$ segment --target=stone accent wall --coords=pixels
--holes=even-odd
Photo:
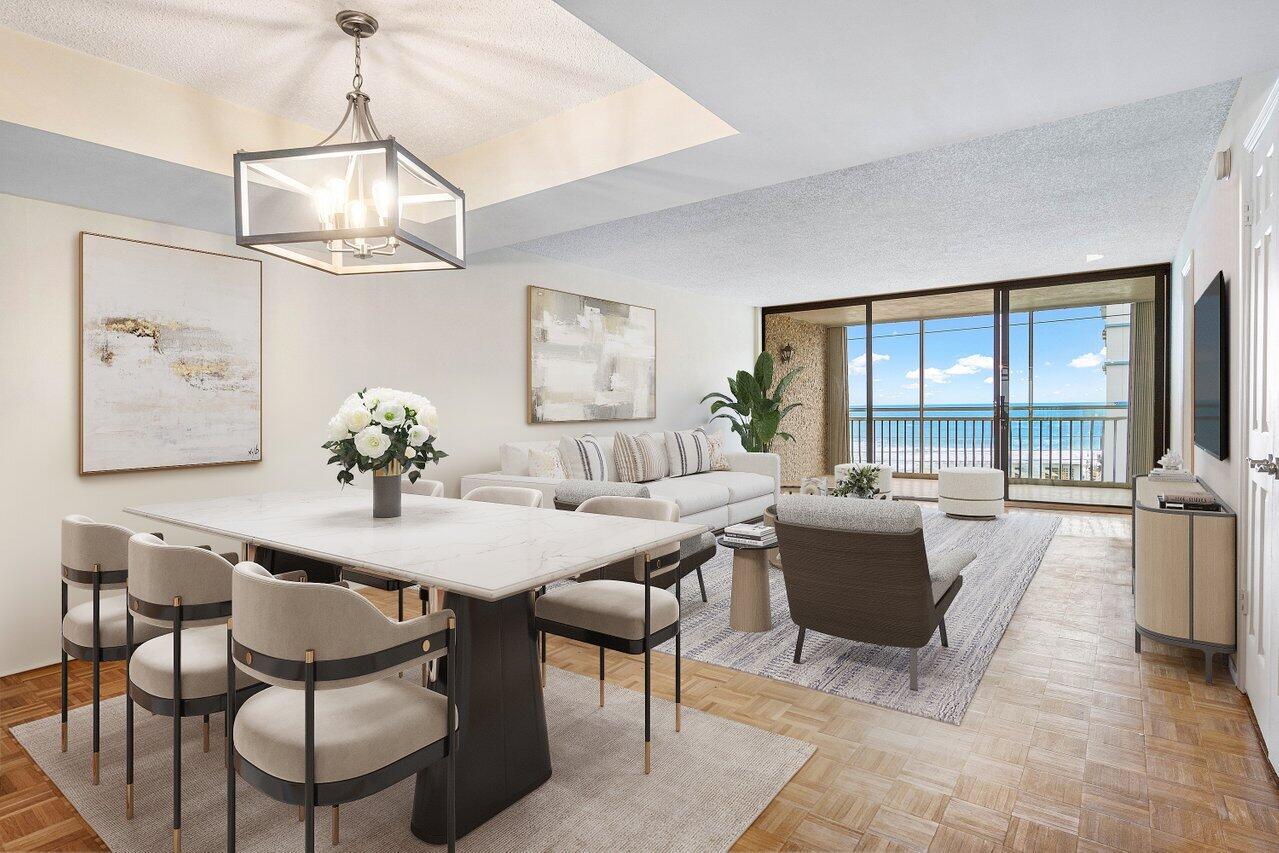
[[[803,369],[786,391],[784,403],[799,402],[803,407],[793,411],[783,419],[781,429],[792,434],[796,441],[776,441],[772,449],[781,456],[782,484],[798,486],[802,477],[829,474],[825,469],[825,376],[824,363],[825,327],[801,321],[782,315],[768,315],[765,319],[765,349],[773,356],[778,379],[797,366]],[[793,347],[794,355],[788,364],[781,364],[780,350],[787,344]]]

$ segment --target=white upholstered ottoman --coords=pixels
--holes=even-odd
[[[880,471],[877,486],[881,493],[891,495],[893,494],[893,469],[890,465],[874,464]],[[842,479],[850,469],[862,466],[850,463],[835,465],[834,470],[834,478],[836,482]]]
[[[947,515],[967,517],[994,517],[1004,514],[1004,472],[998,469],[975,467],[942,468],[938,474],[938,508]]]

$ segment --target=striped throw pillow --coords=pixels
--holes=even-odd
[[[639,483],[652,481],[666,476],[668,463],[664,450],[659,446],[656,437],[646,434],[628,435],[618,432],[615,437],[613,450],[618,482]]]
[[[590,434],[577,438],[566,436],[560,440],[559,452],[565,475],[568,479],[599,481],[607,481],[607,466],[603,451],[597,438]]]
[[[689,431],[665,432],[665,439],[669,470],[669,476],[676,477],[711,471],[711,449],[707,434],[700,427]]]

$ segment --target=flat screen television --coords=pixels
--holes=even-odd
[[[1229,378],[1229,319],[1227,289],[1223,273],[1219,272],[1194,304],[1194,443],[1217,459],[1227,459],[1229,452],[1229,405],[1230,401]]]

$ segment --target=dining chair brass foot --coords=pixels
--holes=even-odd
[[[133,783],[126,783],[125,802],[125,812],[126,820],[132,820],[134,815],[133,802]]]
[[[605,706],[605,682],[601,679],[599,682],[599,707],[602,708]]]
[[[540,682],[542,687],[545,688],[546,684],[546,663],[544,659],[541,664]]]
[[[331,841],[332,845],[339,845],[339,805],[334,805],[332,809],[332,824]]]
[[[65,753],[68,749],[68,726],[65,722],[61,724],[61,751]]]
[[[651,771],[651,743],[647,741],[645,743],[644,770],[645,775],[649,775]]]
[[[677,702],[675,705],[675,732],[681,732],[681,703]]]
[[[91,763],[92,784],[96,786],[99,784],[99,752],[92,752]]]
[[[304,806],[300,804],[298,808],[297,818],[298,822],[303,822],[305,815]]]
[[[210,752],[210,724],[207,717],[203,720],[202,729],[202,745],[204,754]]]
[[[181,853],[181,828],[173,828],[173,853]]]

